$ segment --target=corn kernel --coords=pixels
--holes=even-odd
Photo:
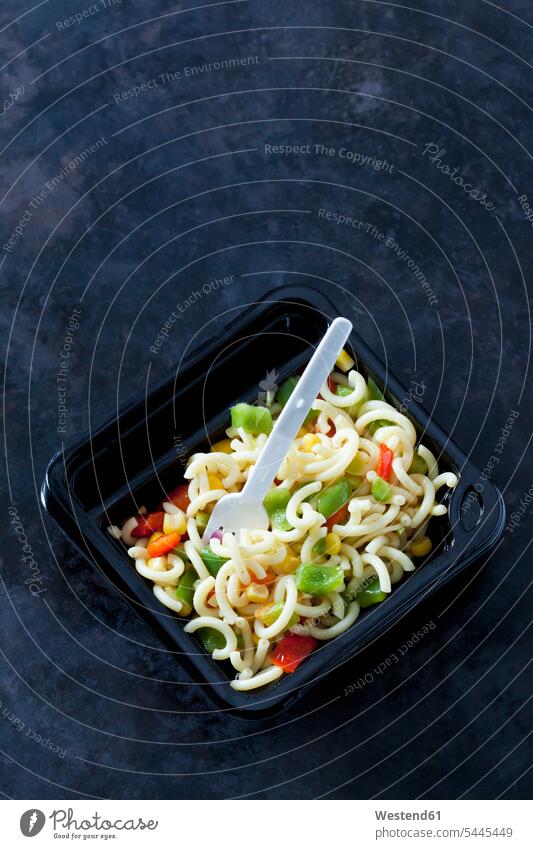
[[[217,442],[212,445],[211,450],[213,452],[221,452],[227,454],[232,453],[231,443],[231,439],[225,439]]]
[[[268,587],[258,584],[252,583],[246,588],[245,593],[247,597],[250,602],[258,602],[256,603],[264,602],[268,599],[269,593]]]
[[[163,525],[163,532],[167,534],[172,532],[176,532],[180,534],[185,534],[187,525],[185,515],[181,510],[177,513],[169,514],[165,514]]]
[[[345,349],[343,348],[336,361],[336,364],[340,370],[346,373],[355,366],[355,362]]]
[[[161,531],[156,531],[158,532],[151,533],[153,534],[149,537],[147,545],[149,545],[156,540],[163,536],[163,532]]]
[[[259,642],[259,637],[254,631],[252,634],[252,638],[254,645],[256,645],[257,646]]]
[[[272,567],[277,572],[280,574],[291,574],[297,569],[301,562],[300,557],[290,552],[285,559],[280,563]]]
[[[422,557],[428,554],[432,549],[432,543],[429,537],[425,536],[421,536],[421,537],[411,543],[410,548],[411,553],[416,557]]]
[[[210,489],[224,489],[222,482],[217,476],[212,475],[208,475],[208,481]]]
[[[326,535],[325,540],[325,553],[331,556],[339,553],[341,546],[341,539],[339,535],[335,532],[331,532]]]
[[[319,438],[316,434],[312,434],[308,433],[303,438],[302,443],[302,447],[305,452],[311,452],[314,445],[320,442]]]

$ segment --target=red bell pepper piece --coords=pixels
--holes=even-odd
[[[161,531],[163,527],[164,516],[164,512],[156,512],[146,515],[140,514],[136,517],[137,521],[137,525],[131,532],[132,536],[140,538],[150,536],[155,532]]]
[[[180,543],[180,535],[176,532],[172,532],[159,537],[147,545],[147,550],[150,558],[153,558],[163,556],[173,550]]]
[[[308,635],[288,634],[277,645],[271,656],[271,660],[273,664],[281,668],[285,672],[294,672],[300,664],[318,645],[318,641],[314,638]]]
[[[336,394],[336,388],[337,384],[335,383],[333,379],[330,374],[327,379],[327,384],[328,388],[332,394]]]
[[[328,518],[325,524],[328,530],[330,532],[335,524],[344,524],[348,516],[348,504],[344,504],[338,511]]]
[[[188,484],[181,484],[167,495],[168,500],[185,513],[190,503],[190,500],[188,494]]]
[[[331,437],[335,434],[336,430],[336,428],[334,424],[329,420],[331,427],[325,435],[329,437]],[[314,433],[322,433],[318,426],[318,423],[315,423],[313,430]]]
[[[380,447],[380,451],[376,469],[377,475],[384,480],[389,481],[392,470],[392,462],[394,458],[394,453],[388,446],[381,442]]]

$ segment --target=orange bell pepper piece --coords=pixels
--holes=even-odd
[[[180,543],[180,535],[176,532],[171,532],[171,533],[163,535],[148,544],[147,549],[150,558],[153,558],[163,556],[173,550]]]

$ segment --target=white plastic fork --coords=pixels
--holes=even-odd
[[[211,515],[203,536],[203,544],[207,545],[213,533],[220,530],[236,532],[242,529],[268,529],[269,517],[262,503],[282,463],[307,414],[333,367],[352,329],[352,324],[347,318],[335,318],[321,341],[276,422],[242,490],[237,493],[228,493],[218,501]]]

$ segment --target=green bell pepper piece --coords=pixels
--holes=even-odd
[[[227,559],[217,555],[208,547],[206,547],[200,551],[200,556],[205,565],[212,576],[216,577],[221,567],[228,561]]]
[[[416,474],[427,475],[428,471],[428,467],[426,462],[416,451],[413,456],[413,459],[408,471],[409,474]]]
[[[184,607],[191,611],[193,607],[194,584],[199,577],[194,569],[188,569],[181,577],[175,591],[175,596],[177,600],[181,601]],[[183,609],[184,615],[188,615]]]
[[[327,519],[339,510],[351,497],[351,487],[346,479],[342,479],[320,492],[316,498],[316,509]]]
[[[261,618],[263,623],[267,627],[271,626],[278,618],[284,607],[284,602],[280,600],[280,601],[274,603],[265,611],[263,613]],[[299,620],[299,614],[293,613],[287,626],[289,628],[296,624]]]
[[[291,496],[291,491],[286,487],[280,485],[269,490],[264,499],[263,504],[271,520],[272,527],[281,530],[290,530],[292,527],[286,517],[286,508]]]
[[[391,426],[395,424],[395,423],[389,420],[375,420],[369,424],[367,428],[370,434],[373,436],[379,428],[387,426]]]
[[[372,377],[368,377],[367,381],[368,391],[369,400],[384,400],[384,396],[382,392]]]
[[[196,635],[200,640],[204,649],[211,654],[216,649],[224,648],[226,641],[223,635],[216,629],[208,627],[198,629]],[[237,636],[237,650],[244,650],[244,640],[242,635],[240,632]]]
[[[215,649],[222,649],[226,645],[226,641],[222,633],[215,629],[208,627],[197,629],[196,634],[206,652],[212,654]]]
[[[345,478],[352,490],[352,493],[356,493],[364,482],[364,478],[360,476],[346,475]]]
[[[365,608],[385,600],[388,595],[380,589],[379,578],[377,577],[373,577],[365,580],[357,589],[355,593],[355,600],[359,603],[360,607]]]
[[[373,482],[371,488],[371,493],[375,499],[379,502],[383,502],[389,500],[392,494],[392,488],[386,481],[379,477],[377,477]]]
[[[271,431],[273,425],[271,413],[267,407],[255,406],[245,403],[240,403],[231,408],[231,426],[236,428],[241,427],[248,433],[255,435],[264,433],[268,435]]]
[[[176,555],[186,562],[188,561],[188,557],[183,546],[182,545],[178,545],[169,553]]]
[[[325,555],[326,549],[326,545],[325,536],[324,538],[319,539],[317,543],[313,547],[313,553],[319,556]]]
[[[368,391],[368,396],[369,400],[384,400],[384,395],[383,393],[372,378],[368,377],[367,381]],[[394,423],[386,420],[378,420],[371,423],[367,428],[372,436],[380,427],[393,424]]]
[[[301,592],[312,595],[323,596],[335,591],[341,591],[344,587],[344,572],[342,568],[339,564],[331,566],[323,565],[319,565],[312,563],[304,563],[299,566],[295,573],[296,583],[297,587]]]
[[[284,407],[295,388],[300,378],[298,375],[293,375],[283,382],[276,393],[275,400],[283,407]],[[307,414],[304,420],[304,424],[306,424],[310,421],[318,416],[319,411],[311,409]]]
[[[359,408],[368,398],[368,393],[367,391],[361,400],[354,404],[349,407],[347,411],[349,415],[353,418],[357,418]],[[338,384],[336,388],[336,393],[338,396],[345,397],[353,392],[353,388]]]
[[[298,375],[293,375],[283,382],[276,393],[275,400],[284,407],[298,383],[299,379]]]

